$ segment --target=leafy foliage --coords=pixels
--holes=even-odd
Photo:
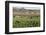
[[[40,16],[14,16],[13,19],[13,28],[19,28],[30,27],[40,27]]]

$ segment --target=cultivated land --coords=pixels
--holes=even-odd
[[[18,28],[31,27],[40,27],[40,10],[32,10],[20,9],[22,10],[18,9],[16,10],[15,8],[13,11],[13,28]]]
[[[13,20],[13,26],[14,28],[18,28],[19,26],[19,28],[24,27],[39,27],[40,26],[40,22],[39,19],[40,21],[40,16],[32,16],[34,17],[28,16],[15,16]]]

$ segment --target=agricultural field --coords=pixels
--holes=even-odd
[[[13,28],[18,28],[31,27],[40,27],[40,10],[37,10],[33,9],[35,10],[29,9],[27,9],[23,7],[24,8],[15,8],[14,6],[13,11]]]
[[[13,19],[13,28],[19,28],[30,27],[40,27],[40,16],[14,16]]]

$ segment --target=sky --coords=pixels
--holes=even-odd
[[[36,7],[16,7],[18,6],[14,7],[14,8],[21,9],[22,8],[32,10],[40,10],[40,8]]]

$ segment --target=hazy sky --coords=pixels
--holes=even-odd
[[[15,8],[21,9],[22,8],[27,9],[36,10],[40,10],[40,8],[36,7],[16,7],[18,6],[14,7]]]

